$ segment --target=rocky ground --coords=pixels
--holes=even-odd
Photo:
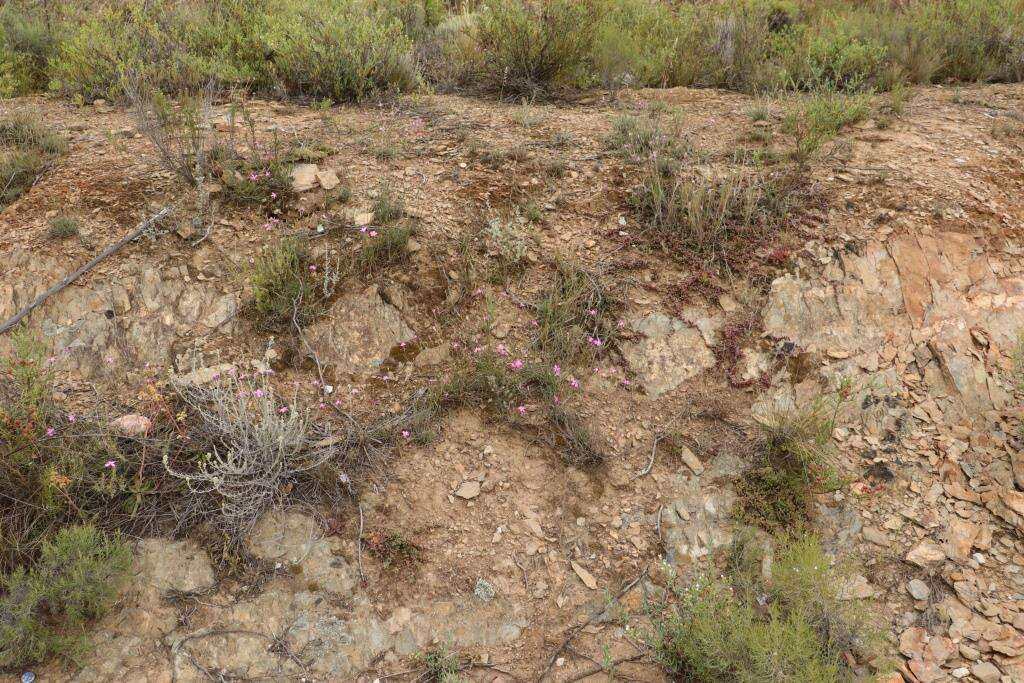
[[[903,666],[891,681],[1024,681],[1024,460],[1019,439],[1021,392],[1013,381],[1014,355],[1024,323],[1024,137],[1004,134],[1004,123],[1024,111],[1024,87],[917,89],[902,117],[870,120],[848,129],[810,169],[814,198],[788,229],[780,247],[750,253],[747,272],[730,275],[687,267],[648,246],[626,199],[637,168],[605,144],[618,113],[653,109],[679,122],[676,134],[701,150],[712,167],[780,128],[785,102],[772,103],[768,121],[752,122],[749,97],[691,90],[626,92],[567,105],[507,105],[450,96],[414,96],[385,107],[337,108],[326,114],[290,104],[252,103],[261,135],[320,143],[333,151],[306,172],[299,200],[277,224],[247,209],[219,206],[207,234],[185,220],[127,247],[41,307],[29,320],[55,346],[66,400],[86,404],[115,393],[118,411],[131,412],[134,393],[157,368],[183,374],[227,363],[271,362],[304,395],[318,396],[315,366],[296,358],[285,336],[262,332],[246,315],[245,266],[261,246],[287,234],[305,235],[326,256],[351,244],[384,180],[401,195],[416,226],[408,264],[347,285],[307,334],[342,405],[386,411],[405,393],[439,380],[455,360],[475,345],[525,353],[533,316],[528,306],[549,282],[555,255],[574,258],[601,273],[623,304],[620,349],[572,370],[576,403],[609,455],[596,472],[565,465],[553,446],[467,407],[446,417],[431,445],[402,444],[381,478],[335,510],[282,510],[263,519],[248,544],[267,571],[229,577],[195,540],[142,539],[132,582],[93,638],[94,648],[79,670],[48,664],[39,680],[414,680],[419,672],[413,655],[439,642],[473,660],[472,681],[534,680],[557,653],[550,680],[571,681],[605,661],[633,657],[615,668],[624,680],[663,681],[627,625],[644,629],[643,598],[664,591],[669,566],[684,573],[732,541],[733,484],[747,465],[752,418],[787,403],[802,405],[845,382],[847,394],[834,435],[847,483],[819,500],[816,521],[830,550],[861,565],[850,597],[872,597]],[[0,112],[29,112],[70,138],[71,150],[23,197],[0,214],[0,319],[7,318],[52,283],[181,192],[126,110],[28,98],[3,102]],[[479,235],[489,218],[516,206],[538,213],[529,228],[528,272],[509,283],[475,282],[458,302],[460,238]],[[358,540],[360,533],[397,533],[415,544],[416,560],[389,565]],[[82,224],[81,236],[58,243],[46,238],[49,218],[71,212]],[[685,434],[687,444],[670,457],[657,450],[657,434]],[[350,203],[338,202],[337,177],[353,192]],[[567,648],[558,649],[573,626],[587,622]]]

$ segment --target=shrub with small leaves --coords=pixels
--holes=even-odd
[[[92,526],[75,526],[61,529],[52,540],[44,543],[39,559],[28,569],[18,568],[0,582],[0,668],[22,666],[55,654],[73,658],[84,650],[83,630],[89,620],[102,616],[114,601],[120,584],[126,577],[131,558],[127,544],[119,538],[109,538]]]
[[[263,323],[272,327],[289,327],[295,319],[302,326],[313,317],[317,301],[317,290],[310,269],[310,262],[305,246],[293,239],[283,239],[259,254],[249,269],[249,279],[253,293],[253,311]]]
[[[66,216],[61,216],[51,220],[47,235],[50,239],[57,240],[65,239],[79,233],[79,226],[78,222],[75,218]]]

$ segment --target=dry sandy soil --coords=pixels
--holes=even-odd
[[[96,630],[93,650],[78,670],[48,663],[39,680],[415,680],[423,670],[411,656],[440,642],[466,657],[471,681],[535,680],[557,653],[549,680],[570,681],[614,659],[616,680],[665,680],[642,646],[644,598],[664,592],[670,568],[685,575],[731,542],[733,483],[748,464],[754,417],[787,400],[801,406],[847,379],[852,383],[834,435],[847,484],[819,499],[815,519],[829,550],[861,566],[850,596],[873,597],[904,668],[892,680],[1024,681],[1024,464],[1018,439],[1020,397],[1011,376],[1018,332],[1024,325],[1024,135],[1009,125],[1024,112],[1024,86],[916,89],[902,117],[868,120],[844,131],[809,168],[808,198],[778,241],[753,248],[731,274],[652,249],[627,200],[640,171],[606,143],[616,115],[654,109],[712,170],[764,145],[767,130],[781,146],[784,102],[770,103],[767,122],[752,122],[750,97],[708,90],[622,92],[568,105],[509,105],[452,96],[415,96],[381,107],[336,108],[326,114],[289,104],[250,102],[261,137],[319,143],[333,150],[317,166],[334,171],[353,192],[348,204],[314,184],[266,230],[267,216],[215,202],[209,233],[179,219],[126,247],[34,313],[28,321],[54,345],[66,400],[130,413],[147,374],[270,358],[281,385],[319,407],[316,366],[296,353],[290,335],[264,332],[246,314],[245,266],[262,247],[288,233],[307,237],[317,254],[347,253],[360,238],[357,226],[384,181],[403,197],[416,233],[408,262],[345,283],[327,313],[308,328],[340,407],[361,414],[391,411],[402,396],[442,379],[459,357],[478,346],[529,359],[534,303],[552,279],[556,257],[575,259],[597,273],[621,303],[621,341],[565,374],[565,391],[608,454],[597,470],[566,465],[556,444],[529,430],[535,406],[508,421],[468,407],[444,417],[431,444],[401,443],[381,475],[332,510],[286,510],[263,519],[249,544],[274,570],[252,581],[226,576],[193,540],[147,539],[138,544],[135,579]],[[26,98],[0,103],[0,113],[29,112],[70,139],[70,150],[18,201],[0,213],[0,320],[182,192],[126,110]],[[487,221],[516,209],[538,214],[520,227],[528,239],[527,270],[505,282],[464,283],[465,246],[482,264],[494,259],[482,237]],[[388,564],[356,538],[393,532],[415,544],[414,559]],[[55,242],[47,237],[49,219],[60,213],[79,218],[81,236]],[[680,433],[698,461],[655,446],[658,434]],[[575,625],[586,623],[566,649],[558,649]]]

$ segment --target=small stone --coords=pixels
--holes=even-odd
[[[571,561],[571,567],[584,584],[591,590],[597,590],[597,582],[593,575],[575,561]]]
[[[685,445],[680,445],[679,450],[679,454],[682,461],[697,475],[703,474],[704,469],[704,465],[696,455]]]
[[[479,481],[464,481],[453,491],[454,495],[465,500],[469,500],[477,497],[481,490],[481,485]]]
[[[305,192],[311,190],[317,183],[317,174],[319,170],[317,164],[303,163],[294,165],[289,176],[291,180],[293,191],[299,193]]]
[[[911,596],[916,600],[921,601],[926,600],[929,598],[931,591],[927,584],[923,581],[919,579],[913,579],[908,582],[907,589]]]
[[[946,554],[940,545],[930,540],[925,540],[909,551],[905,558],[906,561],[922,568],[933,568],[946,559]]]
[[[883,531],[871,526],[864,526],[862,530],[863,537],[868,541],[878,546],[887,547],[892,544],[889,538]]]
[[[354,215],[352,220],[355,227],[362,227],[370,225],[374,219],[374,212],[362,212]]]
[[[128,436],[141,436],[147,434],[152,427],[152,421],[147,417],[137,414],[126,414],[114,420],[110,423],[111,427],[117,430],[122,434]]]
[[[920,658],[924,651],[928,636],[926,631],[922,628],[918,627],[912,627],[904,631],[899,638],[899,651],[908,658]]]
[[[321,187],[325,190],[332,190],[340,184],[340,181],[335,171],[331,169],[326,169],[316,172],[315,176]]]
[[[450,345],[446,343],[435,347],[425,349],[417,355],[413,362],[415,367],[430,367],[440,365],[449,360],[450,356]]]
[[[999,683],[1001,676],[1000,670],[995,666],[988,662],[982,662],[972,665],[971,670],[972,675],[981,681],[981,683]]]

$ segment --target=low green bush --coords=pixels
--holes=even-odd
[[[249,280],[253,293],[253,310],[263,324],[273,327],[291,327],[295,318],[303,326],[311,319],[317,302],[315,283],[310,270],[311,263],[304,245],[293,239],[284,239],[269,247],[259,254],[249,269]]]
[[[480,12],[472,34],[476,51],[475,78],[485,88],[502,96],[529,96],[561,86],[577,86],[586,83],[587,60],[593,45],[593,35],[598,19],[593,4],[582,0],[556,0],[536,4],[513,0],[490,0]]]
[[[24,666],[54,655],[74,658],[85,650],[84,627],[89,620],[102,616],[116,599],[118,588],[127,575],[131,558],[127,544],[119,538],[109,538],[92,526],[72,526],[60,530],[52,540],[44,543],[39,557],[28,569],[18,568],[0,580],[0,668]]]
[[[841,590],[850,579],[849,569],[834,564],[815,538],[805,537],[783,542],[771,564],[771,576],[763,576],[764,546],[752,553],[740,544],[750,540],[744,535],[734,553],[742,552],[745,556],[720,577],[698,576],[691,584],[675,593],[676,604],[654,613],[655,631],[650,641],[658,660],[669,674],[693,683],[761,683],[767,681],[783,683],[839,683],[855,681],[855,675],[846,665],[844,653],[872,656],[878,641],[867,606],[844,600]]]

